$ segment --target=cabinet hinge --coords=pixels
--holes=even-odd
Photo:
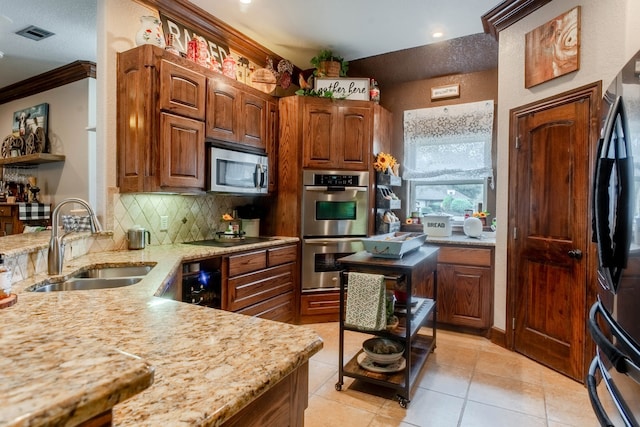
[[[520,147],[520,138],[521,137],[517,136],[515,142],[515,149],[519,149]]]
[[[517,240],[517,227],[514,227],[513,230],[513,236],[512,236],[514,240]]]
[[[512,329],[515,329],[516,321],[515,317],[512,317]]]

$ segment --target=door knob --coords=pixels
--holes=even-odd
[[[570,258],[581,259],[582,257],[582,251],[578,249],[568,250],[568,255]]]

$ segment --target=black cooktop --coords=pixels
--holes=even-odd
[[[199,245],[203,246],[226,247],[231,247],[262,242],[274,240],[276,239],[269,237],[246,237],[242,238],[224,239],[226,238],[216,239],[204,240],[188,242],[183,242],[186,244]]]

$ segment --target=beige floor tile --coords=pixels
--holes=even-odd
[[[336,427],[340,426],[359,427],[365,427],[369,426],[376,416],[376,414],[361,409],[339,404],[332,400],[328,400],[321,396],[314,395],[309,400],[309,405],[305,412],[305,427]]]
[[[345,377],[342,391],[335,391],[338,369],[339,329],[338,322],[308,325],[324,339],[324,348],[310,359],[309,406],[305,414],[305,425],[333,427],[353,426],[382,427],[445,427],[546,426],[550,427],[597,426],[597,422],[589,403],[586,388],[581,384],[541,365],[518,353],[502,348],[481,337],[447,331],[438,331],[436,350],[430,356],[416,383],[408,409],[401,408],[396,399],[396,390],[380,387]],[[345,331],[345,362],[360,350],[362,343],[371,335]]]
[[[341,391],[336,390],[335,385],[338,379],[336,374],[331,380],[326,382],[316,393],[317,395],[336,402],[342,405],[346,405],[366,410],[375,413],[382,407],[386,400],[393,397],[394,393],[389,391],[389,389],[379,387],[369,383],[356,382],[353,378],[344,377]]]
[[[387,400],[381,409],[378,413],[379,415],[408,423],[414,425],[424,427],[428,426],[441,427],[457,427],[464,403],[464,399],[420,388],[417,388],[413,396],[406,409],[401,407],[397,401],[391,400]]]
[[[473,376],[468,396],[468,400],[495,406],[535,416],[541,418],[546,418],[544,389],[541,385],[524,382],[517,379],[513,379],[479,372],[475,372]]]
[[[502,408],[476,402],[468,401],[465,407],[460,427],[511,427],[515,426],[520,427],[546,427],[546,419]]]
[[[496,351],[490,351],[484,350],[480,351],[475,369],[479,372],[495,375],[530,383],[539,384],[543,383],[544,372],[549,369],[533,361],[518,353],[503,349]]]
[[[377,415],[368,427],[415,427],[415,424],[406,423],[396,419],[384,417],[379,415]]]
[[[331,379],[335,378],[337,370],[336,364],[329,364],[317,361],[312,359],[309,363],[309,393],[312,394],[316,392],[324,383]]]
[[[467,366],[458,367],[451,365],[440,364],[429,358],[417,381],[418,388],[419,387],[459,397],[465,398],[470,386],[473,370]]]
[[[575,426],[598,426],[597,420],[591,406],[586,388],[578,383],[576,383],[564,389],[560,387],[556,386],[545,387],[547,417],[550,421],[554,421]]]

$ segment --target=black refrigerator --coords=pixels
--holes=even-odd
[[[593,214],[593,238],[598,247],[597,300],[593,302],[587,321],[590,333],[596,345],[596,354],[592,361],[586,381],[592,406],[601,425],[606,426],[640,426],[640,195],[640,51],[621,71],[604,95],[602,127],[596,159],[592,202]]]

